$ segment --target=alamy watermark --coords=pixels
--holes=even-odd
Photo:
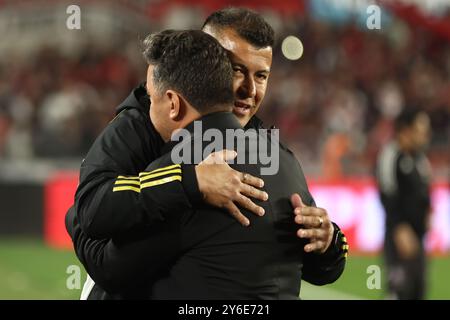
[[[366,12],[368,16],[366,20],[366,25],[369,30],[377,29],[380,30],[381,28],[381,10],[379,6],[374,4],[373,5],[369,5],[366,10]]]
[[[77,5],[72,5],[74,4],[67,6],[66,13],[69,15],[66,20],[66,25],[67,29],[72,30],[80,30],[81,28],[81,10],[79,6]]]
[[[66,281],[66,285],[67,289],[72,290],[79,290],[81,287],[81,270],[79,266],[77,265],[69,265],[66,269],[66,274],[68,274]]]
[[[381,268],[377,265],[369,265],[366,270],[366,273],[369,275],[366,281],[366,285],[369,290],[380,290],[381,288]]]
[[[192,134],[186,129],[180,129],[171,137],[171,141],[180,142],[172,149],[171,156],[172,163],[194,164],[198,164],[210,154],[225,149],[237,151],[237,157],[227,162],[234,164],[261,164],[260,175],[274,175],[278,173],[279,167],[279,129],[225,129],[225,136],[223,132],[215,128],[203,129],[201,121],[194,121],[194,130]]]

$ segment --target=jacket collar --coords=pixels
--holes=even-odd
[[[129,95],[116,109],[116,115],[125,109],[133,108],[138,109],[147,114],[148,114],[150,105],[150,101],[146,91],[145,82],[144,82],[134,89]]]
[[[257,116],[253,116],[246,125],[244,129],[246,130],[251,128],[256,129],[262,128],[263,126],[263,121],[258,118]]]

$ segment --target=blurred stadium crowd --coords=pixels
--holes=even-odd
[[[445,179],[449,176],[450,50],[450,43],[418,27],[414,27],[393,16],[389,30],[367,30],[353,23],[339,25],[317,20],[305,12],[299,16],[285,21],[277,28],[278,43],[274,51],[274,61],[267,95],[259,114],[267,125],[274,125],[279,128],[283,140],[298,156],[308,174],[328,178],[339,178],[343,176],[371,174],[378,150],[392,135],[392,121],[402,108],[417,107],[425,109],[431,117],[433,132],[432,142],[428,152],[434,171],[434,175]],[[137,38],[127,39],[106,47],[98,45],[97,39],[92,39],[74,54],[68,54],[56,46],[38,47],[33,54],[13,57],[0,54],[0,160],[52,158],[82,158],[96,137],[114,116],[114,109],[129,93],[134,86],[145,79],[145,65],[140,57]],[[297,61],[289,61],[281,54],[280,45],[283,38],[291,33],[300,38],[305,48],[302,58]],[[197,25],[188,27],[200,28],[201,19]]]

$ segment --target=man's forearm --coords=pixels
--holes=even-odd
[[[147,226],[159,221],[164,221],[166,215],[175,210],[188,209],[192,206],[186,195],[185,189],[182,183],[184,174],[181,165],[169,165],[159,168],[151,167],[135,176],[126,176],[118,174],[115,178],[98,178],[100,182],[91,181],[80,185],[77,191],[75,203],[77,217],[82,229],[89,236],[96,239],[114,238],[137,227]]]

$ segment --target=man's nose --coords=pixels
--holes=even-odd
[[[245,98],[249,98],[247,97],[254,98],[256,95],[256,86],[255,81],[251,78],[247,78],[241,83],[240,90],[242,95],[245,95]]]

